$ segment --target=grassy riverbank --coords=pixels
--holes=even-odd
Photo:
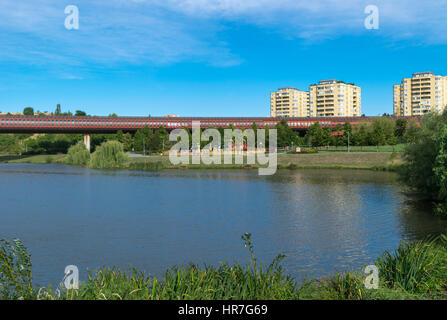
[[[389,170],[393,170],[400,166],[403,162],[399,153],[385,152],[329,152],[323,151],[313,154],[294,154],[278,153],[278,169],[285,169],[317,168],[352,169]],[[177,169],[256,169],[260,165],[246,165],[246,158],[243,165],[236,164],[208,165],[203,164],[197,165],[192,164],[186,165],[173,165],[169,160],[167,155],[154,155],[152,156],[128,158],[123,169],[148,170]],[[34,163],[38,164],[47,163],[64,163],[66,155],[62,154],[56,155],[9,156],[0,156],[0,162],[15,163]]]
[[[402,165],[403,161],[398,153],[384,152],[367,153],[359,152],[321,152],[314,154],[293,154],[279,153],[277,160],[279,169],[325,168],[344,169],[359,169],[382,170],[393,170]],[[129,163],[130,167],[136,169],[154,168],[176,169],[180,168],[187,169],[217,169],[221,168],[242,169],[258,168],[260,165],[249,165],[245,164],[239,165],[235,164],[227,165],[207,165],[203,164],[197,165],[172,165],[169,160],[168,156],[151,156],[149,157],[132,158]]]
[[[135,270],[126,273],[117,268],[106,268],[90,274],[87,283],[81,283],[79,289],[71,290],[33,287],[32,281],[30,257],[21,243],[17,241],[12,244],[2,241],[0,248],[0,299],[15,299],[108,300],[146,300],[221,299],[225,300],[232,299],[251,300],[262,299],[283,300],[306,299],[324,300],[339,299],[353,300],[422,299],[447,299],[447,239],[444,235],[431,240],[402,244],[393,252],[386,252],[374,262],[380,272],[378,289],[367,289],[364,282],[366,275],[360,273],[337,273],[333,276],[316,280],[309,280],[299,285],[281,269],[280,262],[285,257],[280,255],[268,266],[260,265],[255,258],[249,234],[245,234],[243,238],[251,256],[251,263],[246,266],[225,264],[218,267],[206,266],[202,268],[194,265],[171,268],[167,270],[161,280]]]
[[[43,154],[38,154],[40,155],[21,155],[23,156],[15,155],[0,155],[0,163],[32,163],[36,164],[53,163],[64,163],[65,157],[66,159],[66,154],[47,155]]]

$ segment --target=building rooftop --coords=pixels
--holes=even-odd
[[[285,90],[299,90],[299,89],[292,87],[282,87],[278,89],[278,91]]]
[[[430,71],[425,71],[427,72],[421,72],[413,73],[413,77],[421,76],[430,75],[434,75],[434,72]]]

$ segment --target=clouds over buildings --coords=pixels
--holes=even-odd
[[[0,5],[0,30],[2,37],[0,44],[0,61],[11,61],[35,64],[62,64],[74,67],[87,64],[100,65],[111,65],[121,63],[162,65],[185,61],[204,63],[217,66],[231,66],[240,64],[245,60],[231,44],[231,23],[248,25],[267,30],[287,39],[315,39],[322,41],[348,35],[361,35],[366,31],[362,25],[365,17],[364,8],[369,4],[378,5],[380,12],[380,28],[376,35],[390,41],[410,40],[417,44],[447,44],[447,21],[443,17],[447,9],[447,2],[435,0],[378,0],[373,3],[369,0],[212,0],[79,0],[73,3],[56,0],[42,0],[38,2],[30,0],[1,0]],[[77,4],[80,12],[80,30],[69,31],[64,28],[64,8],[70,4]],[[221,38],[224,29],[226,38]]]

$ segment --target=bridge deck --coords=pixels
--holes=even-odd
[[[314,123],[318,122],[323,126],[327,126],[333,128],[339,124],[343,124],[348,121],[354,126],[362,122],[370,121],[375,117],[347,117],[327,118],[323,117],[319,118],[282,118],[260,117],[224,117],[220,118],[216,117],[109,117],[41,116],[30,116],[2,115],[0,118],[0,133],[109,133],[115,133],[120,130],[124,132],[134,132],[141,128],[148,127],[152,129],[158,128],[162,126],[168,130],[185,127],[192,128],[193,121],[200,121],[201,128],[216,127],[228,128],[230,125],[234,128],[251,128],[254,122],[258,128],[273,127],[279,122],[284,119],[293,130],[305,130]]]

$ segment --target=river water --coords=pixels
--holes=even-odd
[[[267,265],[279,252],[287,256],[282,265],[298,281],[311,277],[320,277],[337,271],[361,271],[363,266],[371,263],[385,250],[394,250],[401,240],[413,240],[446,231],[447,222],[431,215],[424,206],[418,206],[409,199],[393,173],[358,170],[307,170],[281,171],[272,177],[258,176],[256,171],[240,171],[221,170],[144,172],[130,171],[100,171],[54,164],[0,164],[0,238],[20,238],[28,248],[32,256],[34,281],[39,285],[58,284],[63,277],[65,266],[74,264],[79,268],[81,281],[87,279],[87,270],[94,270],[106,266],[116,266],[126,269],[135,267],[153,275],[161,275],[166,267],[190,263],[216,265],[223,261],[249,263],[249,252],[243,245],[241,234],[251,232],[256,258]]]

